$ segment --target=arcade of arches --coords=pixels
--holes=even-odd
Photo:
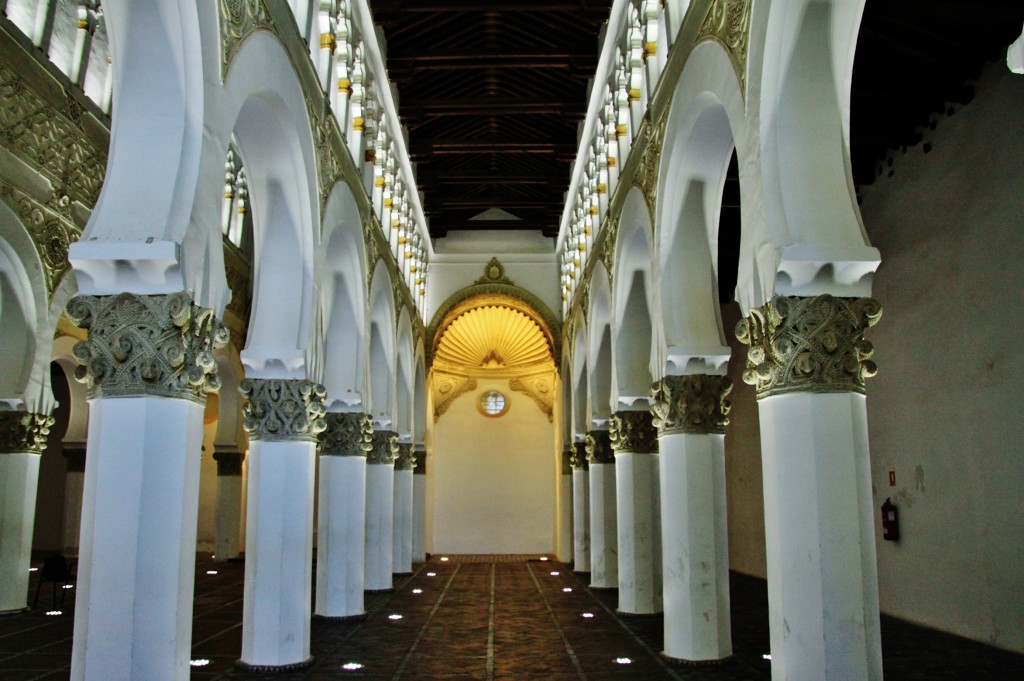
[[[850,86],[864,0],[614,0],[603,33],[558,225],[536,226],[499,206],[479,206],[488,230],[432,231],[397,100],[369,0],[146,0],[1,0],[0,59],[0,612],[21,613],[28,604],[30,567],[54,552],[78,559],[72,679],[187,679],[196,551],[246,562],[239,668],[278,672],[310,663],[310,617],[359,618],[366,599],[433,553],[551,554],[600,588],[617,588],[619,613],[664,617],[664,656],[683,663],[714,664],[732,656],[729,570],[767,579],[773,679],[882,679],[880,612],[1024,653],[1022,515],[1020,305],[1015,305],[1024,169],[1024,44],[982,72],[972,102],[933,121],[922,144],[892,155],[873,185],[855,191],[850,158]],[[880,508],[887,499],[899,508],[899,541],[885,541]]]

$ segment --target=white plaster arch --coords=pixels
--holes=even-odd
[[[393,429],[399,433],[400,442],[411,442],[414,429],[414,383],[413,342],[412,326],[408,309],[404,307],[400,310],[397,328],[395,405],[396,423]]]
[[[75,373],[78,363],[72,354],[73,348],[79,341],[76,337],[63,335],[53,340],[52,351],[52,361],[57,363],[64,372],[67,379],[70,401],[68,408],[68,425],[63,439],[64,443],[83,443],[87,440],[89,412],[87,397],[87,389],[85,384],[75,379]]]
[[[182,244],[189,227],[195,195],[200,182],[200,164],[205,130],[211,122],[207,114],[209,88],[204,85],[204,62],[221,60],[216,32],[200,30],[200,11],[208,23],[211,10],[200,7],[208,3],[183,3],[176,0],[104,0],[104,15],[110,47],[114,99],[109,156],[103,188],[81,239],[70,247],[69,257],[78,274],[78,282],[83,294],[106,295],[127,291],[142,294],[158,294],[198,288],[186,274]],[[216,27],[216,7],[212,7],[213,22]]]
[[[594,428],[605,428],[613,410],[612,399],[613,393],[612,302],[608,273],[602,263],[597,263],[591,273],[588,321],[589,325],[587,357],[588,379],[588,405],[589,409],[588,430]]]
[[[640,188],[632,187],[626,197],[619,217],[614,264],[614,367],[613,388],[614,410],[646,407],[649,402],[649,391],[654,379],[654,321],[652,317],[654,289],[651,242],[653,238],[650,210]]]
[[[569,340],[572,348],[571,387],[570,407],[571,423],[571,431],[574,437],[582,437],[589,429],[589,400],[587,358],[587,336],[588,328],[585,317],[581,311],[576,311],[574,327],[574,338]]]
[[[414,356],[415,360],[414,389],[413,398],[413,443],[418,444],[423,444],[426,438],[428,406],[427,401],[425,348],[421,338],[416,345]]]
[[[325,360],[324,384],[328,391],[327,406],[330,411],[363,410],[367,352],[367,266],[361,219],[356,201],[349,186],[340,182],[333,189],[326,204],[323,223],[322,276],[323,317],[325,326],[324,343]]]
[[[848,296],[869,295],[873,274],[880,261],[878,251],[870,246],[861,220],[852,177],[849,138],[850,89],[855,49],[865,0],[796,0],[783,3],[770,3],[765,20],[758,101],[764,210],[778,251],[778,266],[769,273],[775,280],[771,290],[782,295],[816,295],[824,293]]]
[[[217,175],[208,177],[203,185],[205,210],[197,199],[197,220],[203,215],[202,238],[217,244],[209,246],[210,277],[223,278],[223,257],[219,224],[220,192],[224,160],[232,132],[246,169],[253,222],[254,255],[253,266],[253,297],[248,339],[240,357],[250,377],[322,380],[320,374],[317,296],[315,289],[318,275],[316,257],[320,239],[319,201],[313,135],[300,84],[279,41],[267,32],[258,32],[249,37],[234,58],[224,86],[225,110],[221,127],[209,135],[220,143],[209,145]]]
[[[394,302],[392,295],[392,284],[388,270],[383,261],[378,261],[375,265],[370,291],[369,364],[368,387],[369,391],[368,410],[374,420],[375,427],[379,429],[391,429],[395,422],[395,392],[396,328]]]

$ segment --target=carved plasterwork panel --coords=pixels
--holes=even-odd
[[[389,465],[394,463],[399,455],[398,434],[393,431],[378,430],[373,432],[372,441],[372,446],[367,455],[367,464],[378,464]]]
[[[5,203],[18,215],[33,241],[43,267],[43,272],[48,293],[51,296],[70,267],[67,257],[69,245],[79,239],[81,231],[70,219],[54,211],[52,207],[43,204],[5,181],[0,181],[0,199]]]
[[[707,14],[698,32],[697,42],[711,39],[721,44],[729,55],[745,96],[745,82],[751,13],[751,0],[713,0],[710,4]]]
[[[509,386],[511,390],[522,393],[530,397],[547,417],[549,422],[553,421],[553,395],[552,384],[550,375],[514,378],[509,381]]]
[[[226,73],[230,62],[238,51],[243,41],[252,33],[259,29],[272,30],[274,25],[272,15],[264,0],[220,0],[220,11],[222,59],[222,72]]]
[[[29,453],[42,454],[45,449],[50,429],[55,424],[55,419],[49,415],[23,411],[0,411],[0,453]]]
[[[648,134],[645,139],[645,146],[632,182],[641,189],[645,198],[650,218],[653,224],[658,184],[658,177],[661,154],[668,117],[663,114],[656,124],[648,127]]]
[[[321,454],[325,455],[348,456],[367,456],[373,447],[373,419],[369,414],[358,412],[351,413],[329,413],[325,415],[326,428],[319,436],[319,449]]]
[[[447,374],[435,373],[433,384],[434,422],[438,420],[459,396],[477,389],[477,381],[473,378]]]
[[[646,410],[640,411],[623,411],[617,412],[611,416],[609,433],[612,449],[616,451],[646,453],[659,452],[657,434],[651,412]]]
[[[585,444],[588,462],[591,464],[609,464],[614,463],[614,452],[611,441],[609,430],[593,430],[586,434]]]
[[[681,376],[666,376],[652,387],[651,394],[652,399],[653,423],[662,433],[723,434],[729,421],[728,416],[731,406],[728,396],[733,388],[729,377],[714,375],[696,374]]]
[[[251,440],[276,441],[317,441],[319,434],[326,430],[325,407],[326,390],[322,385],[306,380],[276,379],[244,379],[239,386],[239,391],[248,400],[243,410],[245,429]]]

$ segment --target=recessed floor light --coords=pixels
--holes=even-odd
[[[771,654],[764,654],[763,657],[764,660],[771,661],[772,658]]]
[[[445,556],[440,558],[440,561],[445,562],[449,561],[449,558]]]
[[[38,571],[38,568],[34,567],[30,567],[29,570],[29,572],[34,572]]]
[[[342,669],[351,671],[358,670],[364,668],[363,664],[355,662],[349,662],[342,665]]]
[[[67,584],[62,586],[63,589],[73,589],[74,587],[74,585]]]
[[[210,570],[206,571],[207,576],[208,575],[217,575],[218,573],[218,571],[214,570]]]
[[[557,571],[553,571],[549,574],[552,576],[559,576],[561,572]]]
[[[45,613],[48,616],[58,616],[63,614],[62,611],[58,610],[52,610]]]
[[[627,657],[619,657],[615,658],[614,662],[618,664],[623,665],[631,664],[632,660]]]
[[[400,620],[404,617],[400,614],[395,613],[397,614],[392,614],[388,615],[388,619],[393,620]]]
[[[586,619],[590,619],[595,617],[594,613],[588,612],[584,612],[581,616]]]
[[[423,593],[422,589],[416,588],[417,589],[412,589],[412,593],[415,594],[421,594]]]
[[[573,591],[574,590],[570,587],[567,587],[563,588],[563,592],[564,592],[568,593]]]
[[[210,659],[194,659],[190,661],[190,666],[195,667],[202,667],[206,666],[210,664]]]
[[[548,561],[548,557],[546,556],[542,556],[538,559],[541,561]]]
[[[433,572],[429,572],[425,574],[428,577],[435,577],[437,573]]]

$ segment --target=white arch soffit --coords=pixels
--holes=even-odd
[[[373,416],[376,425],[390,427],[394,421],[395,366],[396,323],[390,276],[387,268],[382,261],[378,261],[374,270],[370,293],[369,370],[367,380],[369,388],[369,411]],[[373,331],[375,327],[379,335],[380,345],[373,344]],[[381,387],[385,395],[384,403],[382,407],[380,397]]]
[[[70,246],[69,257],[76,271],[82,293],[105,296],[125,291],[141,294],[164,294],[185,290],[181,248],[189,222],[198,182],[206,109],[202,60],[215,58],[206,52],[200,33],[197,4],[170,0],[104,0],[103,6],[110,47],[113,88],[111,143],[103,188],[81,239]]]
[[[764,297],[773,294],[811,296],[825,293],[844,296],[869,296],[873,274],[880,262],[879,252],[869,245],[858,208],[852,176],[849,143],[850,89],[853,65],[864,0],[795,0],[783,3],[771,3],[767,17],[759,107],[764,207],[777,252],[778,267],[769,273],[775,281]]]
[[[246,170],[254,227],[254,291],[249,336],[241,357],[249,377],[318,380],[319,337],[314,288],[318,278],[315,255],[319,242],[319,203],[313,135],[304,102],[302,90],[280,42],[268,32],[257,32],[248,38],[232,62],[224,88],[226,111],[220,128],[210,134],[220,142],[217,158],[224,159],[233,132]],[[223,180],[218,178],[215,188],[219,190]]]
[[[87,440],[89,411],[87,399],[87,388],[85,384],[75,379],[75,373],[78,363],[72,354],[74,346],[80,341],[76,338],[69,336],[61,336],[53,341],[51,349],[51,360],[61,367],[66,377],[70,396],[69,413],[69,421],[63,440],[67,443],[83,443]]]
[[[324,384],[328,392],[328,411],[359,411],[363,405],[365,362],[362,355],[366,345],[367,323],[366,259],[360,215],[350,188],[341,181],[331,191],[324,212],[322,241],[325,247],[318,252],[322,260],[322,292],[324,327]]]
[[[415,367],[413,401],[413,442],[421,445],[425,440],[427,424],[427,402],[425,349],[421,339],[417,344],[415,351]]]
[[[397,431],[403,436],[412,436],[414,429],[414,419],[413,415],[415,407],[414,384],[413,339],[411,322],[407,308],[403,307],[400,312],[397,328],[396,364],[396,393],[397,427],[393,429]]]
[[[590,309],[588,317],[589,326],[587,360],[588,375],[587,380],[590,414],[591,421],[604,420],[604,416],[594,416],[595,406],[602,412],[606,409],[611,413],[613,396],[616,392],[614,366],[614,338],[610,332],[612,324],[612,300],[607,271],[602,262],[597,262],[591,273],[590,284]],[[609,356],[606,362],[599,361],[602,340],[607,329],[609,333]],[[595,380],[599,377],[608,379],[603,381]],[[602,394],[596,395],[599,390]]]
[[[614,345],[616,377],[615,382],[616,392],[613,398],[617,409],[640,408],[649,404],[648,394],[654,373],[653,341],[656,336],[655,326],[654,281],[652,275],[652,226],[648,205],[639,187],[632,187],[626,197],[619,218],[614,265],[614,308],[613,312],[615,335]],[[637,273],[643,280],[646,320],[635,317],[636,310],[630,303]],[[644,378],[621,373],[632,374],[646,371]],[[646,358],[642,368],[639,363]],[[645,335],[647,343],[643,346]]]

